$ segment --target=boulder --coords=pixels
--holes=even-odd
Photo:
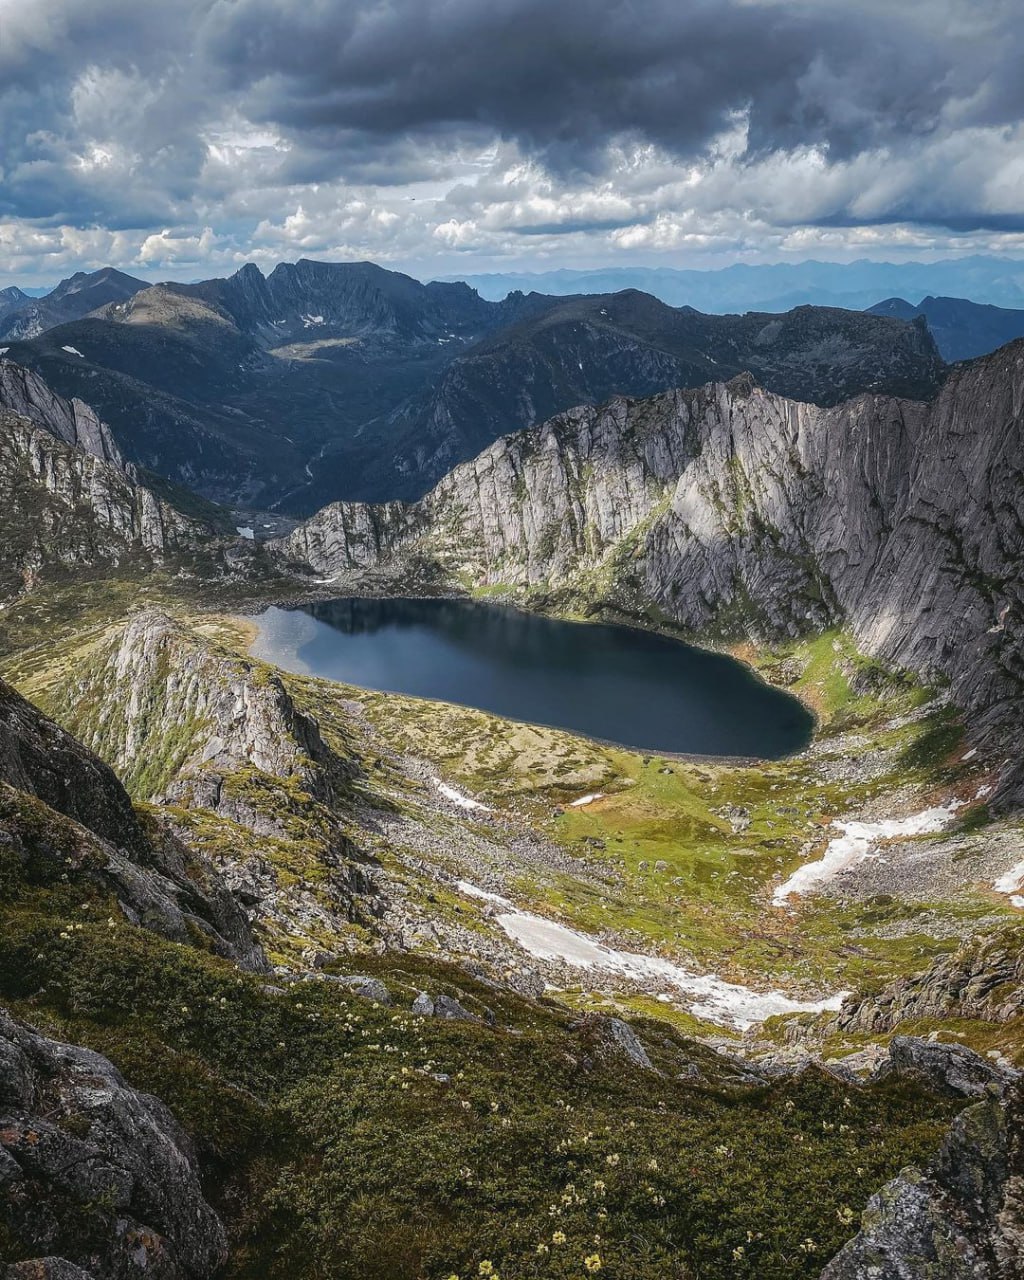
[[[938,1092],[964,1097],[981,1098],[992,1088],[1000,1090],[1018,1074],[1012,1070],[995,1065],[965,1046],[898,1035],[890,1042],[888,1059],[882,1062],[876,1073],[878,1079],[894,1076],[916,1078]]]
[[[162,1101],[131,1088],[107,1059],[95,1052],[47,1038],[0,1011],[0,1222],[12,1238],[39,1252],[40,1257],[8,1267],[4,1280],[123,1280],[149,1273],[161,1280],[206,1280],[227,1261],[227,1243],[223,1225],[202,1194],[195,1154],[189,1139]]]

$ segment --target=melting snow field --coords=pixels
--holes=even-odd
[[[1019,908],[1024,908],[1024,896],[1021,892],[1024,887],[1024,859],[994,882],[993,888],[999,893],[1009,895],[1011,904]]]
[[[236,526],[236,531],[238,535],[247,540],[254,540],[254,536],[255,532],[253,527],[249,526]]]
[[[782,884],[775,889],[772,900],[775,905],[784,905],[791,894],[807,894],[845,869],[857,865],[877,853],[877,842],[899,837],[936,833],[944,828],[960,806],[956,800],[947,805],[930,808],[908,818],[885,820],[877,822],[839,821],[832,824],[843,833],[831,840],[821,858],[801,866]]]
[[[461,880],[457,887],[465,894],[491,903],[502,909],[495,919],[506,934],[537,959],[560,962],[580,969],[620,975],[639,982],[660,999],[667,994],[681,1001],[696,1017],[741,1030],[778,1014],[838,1010],[847,992],[841,992],[817,1002],[795,1000],[778,991],[762,993],[711,975],[696,974],[664,958],[613,949],[582,933],[543,917],[518,910],[511,901]]]
[[[469,810],[475,810],[487,812],[494,812],[491,808],[472,798],[467,796],[448,784],[435,779],[435,784],[440,794],[462,808]]]
[[[61,349],[65,352],[81,358],[84,358],[82,353],[78,349],[73,346],[65,345]]]
[[[605,797],[605,793],[594,793],[587,794],[575,800],[571,801],[569,807],[583,807]]]

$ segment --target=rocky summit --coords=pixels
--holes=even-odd
[[[426,1280],[611,1276],[626,1280],[1010,1280],[1024,1274],[1021,1072],[1024,1067],[1024,774],[1021,769],[1024,343],[946,367],[924,320],[805,306],[781,315],[708,316],[636,293],[486,302],[465,285],[427,285],[372,265],[301,262],[190,285],[84,280],[120,290],[88,312],[11,340],[0,370],[0,1270],[4,1280]],[[766,715],[795,707],[814,734],[797,754],[764,760],[640,751],[572,732],[558,699],[569,686],[621,708],[615,662],[651,666],[645,643],[716,650],[701,667],[775,685]],[[557,664],[542,724],[492,715],[480,686],[481,644],[508,662]],[[422,625],[439,616],[457,701],[399,693],[394,625],[439,668],[439,636]],[[573,654],[520,653],[522,611],[548,615]],[[710,674],[693,695],[711,718],[727,714]],[[355,638],[373,660],[355,685],[343,657]],[[2,303],[14,326],[44,315],[14,296]]]

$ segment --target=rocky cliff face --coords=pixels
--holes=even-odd
[[[342,503],[326,508],[276,545],[280,553],[323,574],[355,574],[368,569],[400,576],[414,562],[432,562],[437,581],[477,585],[505,584],[527,592],[568,591],[637,611],[653,606],[693,633],[788,635],[840,623],[850,628],[862,650],[932,680],[949,680],[954,700],[970,711],[975,734],[1008,732],[1024,689],[1024,656],[1021,649],[1023,527],[1019,518],[1024,452],[1024,343],[956,370],[930,403],[866,395],[828,409],[775,396],[744,378],[691,391],[572,410],[539,428],[502,439],[448,476],[419,503],[373,507]]]
[[[84,402],[76,398],[67,400],[53,392],[39,375],[10,361],[0,359],[0,408],[32,422],[65,443],[76,447],[121,470],[126,470],[124,460],[109,429]]]
[[[0,409],[0,537],[5,553],[0,575],[0,587],[6,594],[32,584],[43,574],[117,565],[136,557],[149,564],[175,552],[189,550],[211,539],[211,530],[160,500],[149,490],[133,482],[121,467],[67,443],[26,419]]]
[[[1024,1273],[1024,1091],[1018,1082],[1003,1101],[996,1095],[966,1110],[955,1121],[934,1164],[925,1172],[908,1168],[871,1198],[864,1215],[861,1231],[824,1270],[820,1280],[962,1280],[1015,1280]]]
[[[165,1105],[156,1098],[132,1089],[108,1060],[95,1052],[44,1037],[0,1009],[0,1229],[15,1252],[3,1274],[23,1280],[38,1277],[120,1280],[153,1275],[168,1280],[201,1280],[214,1274],[227,1259],[227,1241],[222,1223],[202,1195],[193,1145]]]
[[[58,397],[37,374],[10,361],[0,360],[0,537],[5,553],[0,570],[0,591],[14,592],[45,574],[117,565],[137,558],[145,567],[174,554],[194,552],[215,539],[214,525],[185,514],[138,482],[136,468],[126,463],[107,425],[82,400]]]
[[[172,782],[179,797],[192,790],[210,794],[218,779],[243,767],[281,778],[295,777],[315,796],[328,802],[353,769],[330,750],[315,722],[298,711],[276,675],[265,672],[257,663],[234,657],[208,640],[157,611],[140,612],[110,638],[57,695],[67,708],[72,726],[91,749],[99,751],[142,798],[161,795]]]
[[[49,692],[46,704],[85,744],[113,767],[136,797],[157,803],[181,839],[211,857],[221,879],[273,939],[285,928],[293,939],[344,932],[349,921],[376,913],[375,890],[344,822],[345,796],[357,765],[327,742],[315,720],[299,711],[277,675],[255,662],[235,657],[205,637],[155,611],[145,611],[108,637],[67,679]]]
[[[265,968],[265,960],[251,938],[245,917],[205,860],[182,845],[169,829],[141,821],[118,778],[105,763],[0,680],[0,850],[17,880],[40,886],[61,882],[91,884],[114,896],[124,917],[179,942],[190,942],[202,937],[210,948],[250,968]]]

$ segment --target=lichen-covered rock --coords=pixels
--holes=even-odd
[[[336,983],[349,989],[354,994],[363,999],[375,1002],[383,1006],[389,1006],[393,1003],[390,993],[386,985],[379,979],[366,975],[324,975],[325,980]]]
[[[975,1019],[1000,1022],[1024,1015],[1024,936],[1019,929],[1013,928],[965,940],[954,952],[937,957],[922,973],[898,978],[874,994],[849,997],[829,1027],[833,1031],[880,1034],[891,1031],[907,1020]]]
[[[937,1159],[927,1172],[908,1168],[871,1198],[864,1214],[861,1230],[824,1269],[820,1280],[1018,1280],[1024,1273],[1024,1094],[1018,1082],[1004,1099],[992,1097],[965,1110],[954,1122]]]
[[[932,1041],[913,1037],[897,1036],[890,1043],[888,1057],[881,1064],[875,1075],[879,1079],[893,1076],[920,1080],[935,1091],[958,1096],[977,1098],[983,1096],[991,1089],[1000,1090],[1018,1075],[1013,1069],[1000,1067],[988,1061],[966,1046]]]
[[[653,1069],[653,1065],[645,1049],[633,1029],[621,1019],[611,1017],[604,1020],[606,1035],[609,1045],[635,1065],[647,1069]]]
[[[17,1280],[72,1280],[80,1268],[96,1280],[128,1280],[157,1277],[161,1280],[202,1280],[216,1271],[228,1256],[223,1224],[203,1196],[191,1143],[161,1101],[131,1088],[107,1059],[96,1053],[44,1037],[0,1010],[0,1218],[22,1252],[21,1266],[12,1271]]]

